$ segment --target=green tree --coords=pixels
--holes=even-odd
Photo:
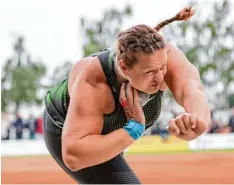
[[[230,108],[234,108],[234,94],[231,94],[231,96],[230,94],[228,98],[229,102],[229,106]]]
[[[80,19],[80,24],[83,31],[84,38],[83,51],[84,56],[88,56],[90,54],[98,51],[106,47],[111,47],[114,43],[116,41],[116,37],[117,35],[120,31],[124,19],[132,15],[132,11],[130,6],[128,5],[123,9],[125,10],[120,11],[116,9],[110,9],[105,11],[101,20],[88,20],[88,19],[84,17]]]
[[[26,50],[24,46],[24,38],[20,36],[16,40],[13,46],[14,53],[10,58],[6,60],[5,64],[3,66],[3,70],[1,80],[2,85],[1,90],[2,102],[1,100],[2,111],[7,111],[9,105],[14,104],[15,108],[15,113],[17,112],[22,104],[28,104],[30,105],[34,103],[39,104],[43,101],[38,97],[37,93],[40,88],[40,79],[44,76],[46,68],[40,61],[36,61],[32,60],[30,54]]]
[[[45,88],[50,88],[63,80],[68,77],[68,76],[73,65],[74,64],[70,61],[66,61],[61,65],[56,67],[52,73],[52,76],[50,78],[50,85]]]
[[[221,95],[227,99],[228,95],[232,93],[231,84],[234,84],[234,36],[234,21],[231,15],[233,8],[233,4],[230,3],[232,1],[224,0],[221,2],[214,2],[211,7],[212,11],[209,13],[202,11],[208,11],[204,9],[198,9],[194,17],[193,17],[187,22],[182,22],[178,24],[174,24],[166,27],[163,31],[167,40],[171,41],[176,43],[178,47],[182,49],[182,50],[190,61],[199,69],[204,86],[212,92],[217,93],[217,95]],[[227,106],[227,100],[225,104],[226,105],[221,105],[219,101],[216,101],[216,105],[220,107]]]

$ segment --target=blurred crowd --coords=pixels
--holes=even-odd
[[[10,119],[8,114],[6,113],[2,113],[1,128],[1,139],[3,140],[16,139],[18,140],[23,139],[28,139],[32,140],[35,139],[39,139],[43,137],[43,124],[42,117],[37,117],[37,118],[32,115],[30,115],[28,119],[23,119],[19,113],[15,115],[13,119]],[[215,118],[214,113],[215,115],[215,111],[211,111],[211,121],[208,128],[207,133],[229,133],[234,132],[234,108],[233,108],[229,117],[228,122],[224,122],[221,118]],[[165,121],[167,120],[163,118],[158,120],[157,121],[146,135],[158,135],[163,139],[161,140],[166,141],[170,135],[168,131],[165,129],[167,125],[168,121]],[[178,113],[172,111],[172,117],[177,117]]]
[[[1,139],[4,140],[15,139],[19,140],[24,139],[28,139],[32,140],[34,139],[38,139],[42,138],[43,134],[42,121],[42,117],[39,117],[37,118],[32,115],[30,115],[28,119],[23,119],[19,113],[18,113],[11,119],[9,114],[5,113],[2,113],[1,126]]]
[[[223,122],[221,119],[215,119],[214,116],[214,111],[211,112],[211,121],[210,126],[208,130],[208,133],[229,133],[234,132],[234,108],[232,108],[231,114],[229,118],[228,123]]]

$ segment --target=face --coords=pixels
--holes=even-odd
[[[160,84],[164,79],[164,77],[167,71],[167,55],[165,49],[161,49],[151,54],[138,54],[137,59],[138,57],[138,63],[134,64],[131,68],[127,67],[123,61],[120,61],[120,67],[122,71],[129,81],[130,83],[134,88],[147,93],[152,94],[156,93],[159,89],[160,88]]]

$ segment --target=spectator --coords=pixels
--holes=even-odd
[[[19,113],[16,114],[16,119],[13,123],[14,128],[15,126],[16,132],[16,139],[22,139],[22,137],[24,126],[22,119]]]
[[[228,127],[230,128],[230,132],[234,132],[234,108],[232,108],[232,115],[230,117]]]
[[[221,128],[220,125],[219,121],[215,120],[214,117],[214,111],[211,111],[211,122],[209,126],[210,126],[209,131],[208,129],[208,133],[219,133]]]
[[[37,136],[38,139],[42,138],[43,132],[43,125],[42,116],[38,118],[37,121],[37,128],[36,132]]]
[[[29,116],[29,117],[27,125],[28,128],[30,133],[29,138],[30,139],[35,139],[35,136],[37,128],[37,121],[32,114]]]
[[[231,131],[231,127],[228,126],[224,126],[220,131],[220,133],[230,133]]]
[[[4,140],[9,140],[10,136],[10,122],[8,118],[8,114],[6,113],[2,113],[1,128],[1,139]]]

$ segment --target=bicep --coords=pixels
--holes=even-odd
[[[99,134],[101,134],[102,129],[103,125],[103,116],[100,103],[96,103],[98,102],[97,89],[91,85],[85,82],[81,82],[75,87],[74,88],[71,93],[69,106],[64,126],[63,131],[62,137],[66,140],[75,140],[80,139],[88,135]]]
[[[190,63],[186,57],[180,49],[174,46],[172,46],[171,50],[168,55],[168,69],[167,73],[165,77],[165,80],[174,97],[177,102],[177,103],[181,104],[182,99],[183,95],[187,90],[185,89],[192,88],[198,88],[201,90],[203,89],[201,83],[199,71],[197,69],[194,65]]]

